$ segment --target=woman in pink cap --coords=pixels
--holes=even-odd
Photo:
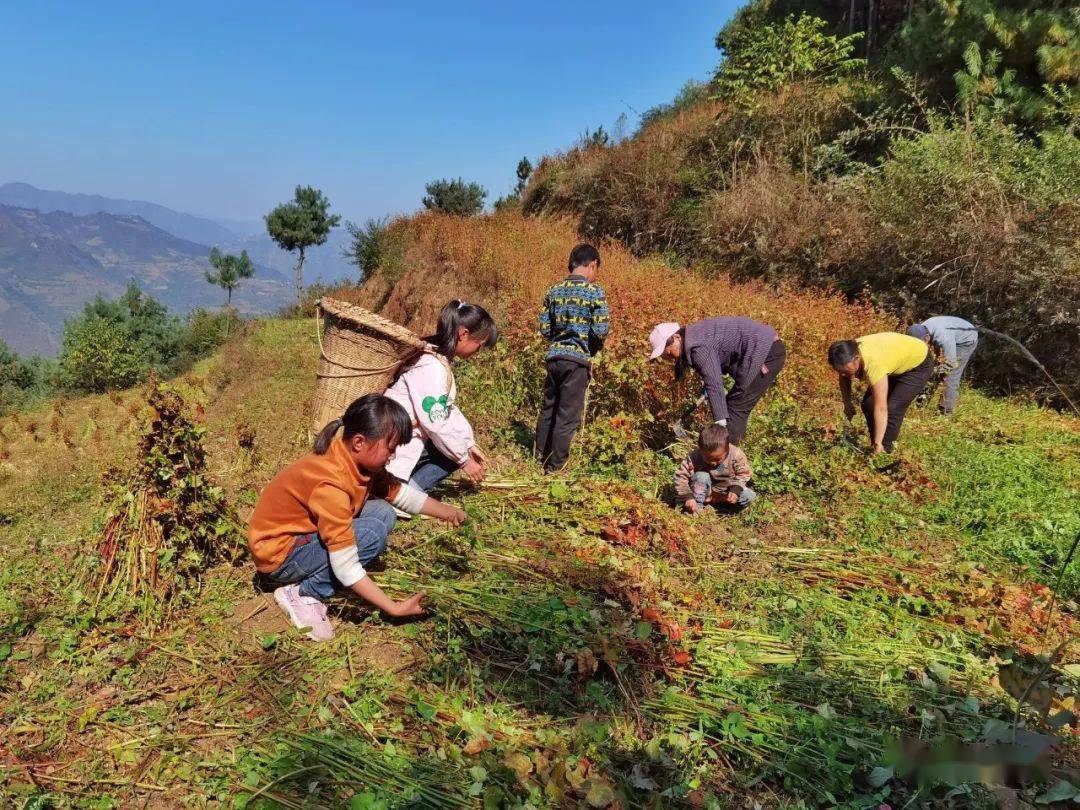
[[[651,361],[663,356],[675,362],[676,378],[680,380],[691,366],[701,376],[714,421],[727,427],[731,443],[741,445],[751,410],[771,386],[782,369],[786,359],[786,347],[773,327],[745,317],[724,317],[706,319],[683,327],[674,322],[658,324],[650,333]],[[725,393],[724,376],[725,372],[734,378],[734,385],[730,392]]]

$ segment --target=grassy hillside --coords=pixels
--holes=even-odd
[[[339,635],[323,646],[300,640],[267,597],[254,593],[246,560],[207,571],[197,600],[153,631],[133,620],[122,600],[94,605],[95,540],[102,524],[103,476],[111,466],[131,467],[145,410],[143,390],[63,401],[0,421],[0,718],[4,731],[0,786],[5,803],[85,807],[230,805],[235,807],[532,806],[942,806],[968,806],[1042,795],[1047,787],[1007,774],[997,795],[960,766],[944,767],[920,789],[895,760],[892,743],[985,742],[1020,758],[1049,742],[1051,782],[1074,777],[1073,708],[1078,657],[1067,645],[1041,679],[1042,658],[1070,636],[1080,578],[1069,571],[1051,613],[1051,587],[1079,525],[1080,423],[1058,414],[965,391],[958,417],[945,422],[930,408],[912,411],[897,457],[875,464],[864,455],[865,436],[846,429],[822,354],[829,340],[892,325],[888,315],[823,294],[697,276],[607,245],[601,274],[613,308],[613,336],[592,383],[587,421],[566,476],[542,478],[526,452],[543,368],[533,328],[539,294],[561,271],[576,235],[571,224],[506,214],[476,221],[428,215],[395,224],[384,268],[363,289],[342,291],[422,330],[451,293],[491,305],[505,326],[506,341],[458,371],[461,406],[472,418],[497,470],[479,491],[453,482],[442,493],[472,517],[460,532],[421,520],[398,526],[378,580],[394,593],[426,587],[432,610],[424,621],[395,625],[342,598],[331,607]],[[773,322],[789,345],[790,364],[753,418],[747,448],[762,497],[750,512],[730,519],[683,517],[664,502],[679,447],[669,422],[691,395],[641,361],[644,336],[655,319],[741,312]],[[203,427],[210,473],[242,515],[277,469],[306,450],[317,348],[312,320],[259,321],[173,386]]]
[[[709,83],[688,86],[673,102],[648,112],[636,134],[620,141],[587,140],[541,160],[520,197],[525,213],[572,216],[581,233],[592,239],[617,238],[641,254],[657,252],[738,278],[784,279],[839,289],[853,297],[870,293],[875,301],[918,318],[954,313],[1026,344],[1074,400],[1080,395],[1080,140],[1077,134],[1078,19],[1057,3],[935,2],[878,9],[901,28],[891,44],[865,63],[867,42],[826,32],[849,30],[849,3],[756,0],[743,7],[716,38],[723,55]],[[972,377],[991,390],[1012,393],[1024,390],[1065,407],[1065,397],[1009,343],[990,338],[973,362]]]

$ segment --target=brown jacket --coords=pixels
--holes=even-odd
[[[712,489],[713,493],[741,492],[750,480],[752,472],[745,454],[740,448],[730,444],[727,458],[718,467],[710,469],[704,460],[699,450],[695,448],[678,467],[674,476],[675,493],[682,499],[693,497],[691,485],[693,475],[698,472],[708,471],[713,482]]]

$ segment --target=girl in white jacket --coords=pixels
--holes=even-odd
[[[386,392],[386,396],[401,404],[409,414],[414,427],[411,441],[398,447],[394,458],[385,466],[389,473],[426,493],[456,469],[461,469],[468,478],[478,483],[486,474],[486,458],[476,446],[472,427],[455,402],[457,392],[451,365],[456,358],[468,358],[483,348],[495,345],[499,333],[493,319],[483,307],[455,299],[443,307],[439,315],[436,333],[425,339],[430,348],[403,371]]]

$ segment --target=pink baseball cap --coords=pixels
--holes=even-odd
[[[680,328],[680,324],[673,322],[667,322],[656,325],[649,335],[649,341],[651,348],[650,360],[654,360],[661,356],[670,338],[678,332]]]

